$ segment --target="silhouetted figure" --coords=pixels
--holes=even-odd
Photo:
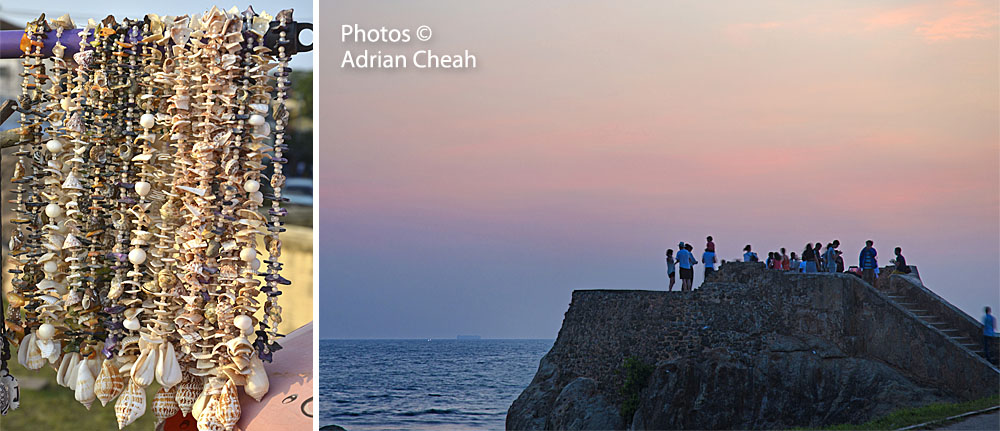
[[[802,272],[802,269],[800,267],[801,261],[798,257],[795,252],[791,252],[790,261],[790,267],[792,271],[798,272]]]
[[[838,250],[837,251],[837,269],[836,269],[838,273],[842,273],[845,271],[845,267],[844,260],[842,255],[842,251]],[[836,242],[835,245],[836,247]]]
[[[896,247],[894,250],[895,257],[893,261],[894,261],[895,265],[895,271],[899,273],[905,274],[909,274],[911,271],[908,266],[906,262],[905,258],[901,253],[901,247]]]
[[[816,253],[813,249],[813,245],[809,242],[802,254],[802,259],[805,264],[804,273],[813,273],[817,272],[817,262]]]
[[[789,256],[786,253],[786,249],[784,248],[780,248],[781,263],[781,267],[780,269],[787,271],[791,269],[791,264]]]
[[[717,261],[716,253],[707,248],[703,254],[702,258],[702,262],[705,266],[704,273],[705,282],[714,272],[714,266]]]
[[[712,236],[707,236],[706,240],[707,242],[706,247],[706,251],[709,251],[713,253],[716,251]]]
[[[674,257],[672,249],[666,249],[666,255],[667,275],[669,279],[669,284],[668,291],[672,291],[672,289],[675,283],[675,273],[676,261]]]
[[[826,272],[830,272],[832,273],[837,272],[837,254],[836,245],[832,242],[827,245],[826,251],[823,256],[823,262],[826,268]]]
[[[990,340],[994,337],[996,337],[996,320],[991,314],[991,309],[988,305],[985,309],[985,314],[983,318],[983,323],[984,327],[983,332],[983,347],[985,355],[985,359],[989,362],[992,363],[990,348]]]
[[[743,262],[758,262],[759,259],[756,253],[752,252],[751,245],[745,245],[743,257]]]
[[[822,260],[822,253],[821,255],[822,243],[820,242],[816,242],[814,248],[814,258],[817,268],[817,272],[825,272],[825,267]]]
[[[877,267],[877,252],[873,246],[873,240],[866,240],[866,246],[861,251],[859,257],[859,265],[862,271],[862,278],[867,282],[874,286],[875,282],[875,270]]]
[[[680,277],[682,284],[681,291],[689,291],[693,282],[693,264],[696,262],[691,252],[687,248],[685,242],[680,242],[678,251],[676,257],[679,268]]]

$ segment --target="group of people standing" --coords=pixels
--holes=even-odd
[[[679,272],[682,284],[681,291],[691,291],[693,287],[694,269],[694,265],[698,265],[698,260],[694,257],[692,244],[681,241],[678,245],[678,251],[675,257],[673,249],[666,249],[666,255],[667,273],[669,280],[669,291],[672,291],[676,280],[676,273]],[[715,245],[711,235],[706,238],[707,243],[701,261],[705,266],[704,273],[706,278],[713,274],[715,269],[715,264],[719,262],[715,252]]]
[[[823,247],[822,242],[808,243],[800,256],[795,253],[787,254],[785,248],[781,248],[779,252],[769,252],[765,264],[768,269],[772,269],[807,273],[828,272],[846,272],[839,240],[834,240]],[[667,273],[669,280],[669,290],[672,291],[675,281],[675,276],[678,266],[682,283],[681,291],[691,291],[693,282],[693,268],[698,262],[693,253],[693,245],[681,241],[678,245],[679,249],[675,257],[672,249],[666,250]],[[859,257],[859,269],[860,275],[867,283],[874,284],[878,270],[877,253],[872,240],[867,240],[866,245],[861,251]],[[706,246],[701,261],[705,266],[704,272],[706,279],[714,272],[718,261],[712,236],[708,236]],[[911,272],[900,247],[896,247],[894,262],[896,272],[907,273]],[[743,262],[757,262],[761,260],[749,244],[744,247]]]

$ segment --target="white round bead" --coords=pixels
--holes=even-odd
[[[243,187],[245,191],[249,193],[253,193],[259,191],[260,187],[260,183],[258,181],[254,180],[247,180],[244,185]]]
[[[251,115],[248,122],[252,125],[255,126],[259,126],[265,123],[265,118],[262,116],[258,114],[255,114]]]
[[[234,317],[233,322],[236,327],[241,330],[242,334],[248,334],[252,332],[253,328],[253,324],[252,320],[249,316],[243,315],[239,315]]]
[[[262,193],[258,191],[256,192],[252,192],[249,197],[251,201],[259,205],[263,204],[264,198]]]
[[[56,273],[58,270],[58,264],[57,262],[53,260],[49,260],[43,264],[43,270],[45,273],[52,274]]]
[[[138,248],[131,250],[128,254],[128,260],[133,264],[138,265],[144,263],[146,259],[146,252],[143,250]]]
[[[254,259],[249,262],[249,265],[252,271],[258,271],[261,265],[261,263],[259,259],[254,258]]]
[[[147,113],[140,116],[140,126],[146,129],[152,128],[155,124],[155,118],[153,114]]]
[[[36,335],[38,339],[45,340],[50,340],[55,334],[55,329],[53,325],[48,323],[43,323],[45,324],[40,325],[37,331]]]
[[[59,217],[63,214],[63,210],[59,204],[53,203],[49,203],[45,208],[45,214],[51,218],[55,218]]]
[[[151,189],[151,184],[147,182],[143,181],[135,182],[135,189],[137,194],[143,197],[147,196]]]
[[[56,139],[52,139],[45,144],[46,148],[49,152],[56,153],[62,150],[63,144],[60,140]]]
[[[244,247],[240,252],[240,258],[244,261],[249,262],[256,258],[257,253],[255,249],[251,247]]]

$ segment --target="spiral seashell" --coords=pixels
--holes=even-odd
[[[259,402],[269,390],[269,380],[262,361],[257,355],[253,355],[250,361],[250,371],[244,389],[247,394]]]
[[[197,426],[200,431],[226,431],[230,430],[225,427],[217,414],[219,404],[218,400],[218,396],[212,396],[209,399],[205,407],[197,417]]]
[[[125,380],[119,371],[117,367],[113,365],[112,361],[108,360],[102,364],[101,371],[95,383],[95,394],[103,406],[104,406],[122,393],[125,386]]]
[[[215,413],[225,430],[229,430],[233,429],[239,420],[241,415],[241,410],[236,385],[231,379],[224,386],[221,393],[217,397],[217,403]]]
[[[146,397],[145,390],[133,380],[130,380],[125,390],[117,400],[115,406],[115,411],[120,430],[121,429],[131,424],[143,414],[146,408]]]
[[[191,414],[194,403],[200,396],[203,390],[204,386],[200,377],[190,375],[186,375],[185,379],[178,385],[175,399],[183,414],[186,415]]]
[[[89,410],[95,399],[95,380],[88,363],[90,359],[79,362],[76,382],[75,395],[75,399],[82,404]]]
[[[183,378],[181,369],[178,361],[176,357],[175,350],[171,342],[166,342],[161,345],[159,359],[156,369],[156,380],[164,387],[171,388],[180,383]]]
[[[177,387],[169,388],[170,389],[164,387],[157,391],[152,401],[152,410],[156,418],[156,424],[161,423],[172,417],[178,413],[180,409],[175,399]]]
[[[146,387],[154,381],[158,355],[158,349],[154,346],[150,346],[141,352],[139,356],[133,365],[130,374],[133,381],[142,387]]]

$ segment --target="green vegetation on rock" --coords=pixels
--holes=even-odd
[[[633,416],[638,408],[640,401],[640,395],[642,391],[646,386],[655,368],[653,365],[644,362],[637,357],[633,356],[626,359],[623,365],[624,381],[620,391],[623,398],[621,409],[621,415],[623,420],[626,424],[630,424]]]

